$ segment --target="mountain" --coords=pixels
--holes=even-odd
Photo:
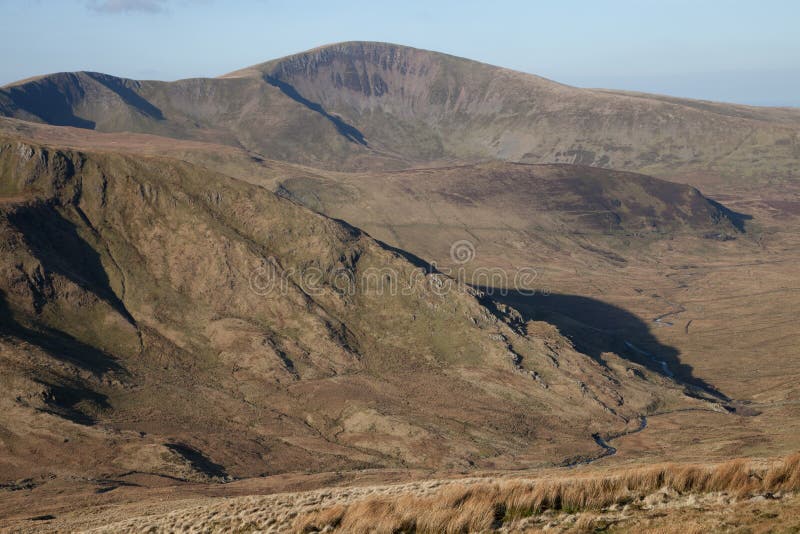
[[[244,148],[255,155],[340,170],[393,168],[492,159],[532,163],[571,163],[645,172],[663,177],[724,176],[728,181],[763,180],[767,175],[794,178],[794,163],[800,154],[800,110],[750,107],[641,94],[574,88],[535,76],[434,52],[383,43],[350,42],[332,45],[250,67],[215,79],[192,79],[173,82],[134,81],[91,72],[53,74],[0,88],[0,111],[4,116],[111,132],[131,131],[220,143]]]
[[[343,528],[339,512],[360,494],[392,494],[388,506],[442,489],[452,513],[462,513],[462,497],[447,489],[453,476],[492,480],[480,515],[492,525],[509,510],[497,491],[522,470],[557,481],[564,466],[594,489],[620,477],[585,478],[609,465],[777,456],[794,452],[800,420],[797,398],[798,292],[795,267],[800,250],[800,183],[796,179],[800,112],[570,87],[542,78],[442,54],[381,43],[340,43],[250,67],[218,78],[168,82],[128,80],[91,72],[50,74],[0,87],[0,495],[0,528],[71,530],[103,526],[114,516],[133,529],[148,515],[163,524],[264,530],[293,522],[301,508]],[[619,493],[614,510],[667,502],[642,492],[664,487],[665,475],[685,490],[687,467],[703,489],[785,488],[786,471],[758,460],[714,470],[734,481],[728,486],[690,466],[624,471],[637,491]],[[574,506],[553,496],[553,510],[537,518],[575,525]],[[269,493],[282,518],[274,523],[258,494]],[[239,495],[247,505],[234,511],[228,498]],[[577,499],[572,478],[559,487]],[[425,478],[403,487],[384,484]]]
[[[439,468],[473,465],[498,468],[522,461],[552,462],[597,451],[591,434],[624,432],[655,406],[686,406],[695,403],[667,378],[610,353],[600,359],[577,352],[571,342],[545,323],[527,323],[512,310],[345,225],[253,185],[174,160],[58,149],[8,137],[0,140],[0,304],[2,387],[0,470],[4,479],[38,476],[159,476],[190,480],[220,479],[297,470],[400,466]]]

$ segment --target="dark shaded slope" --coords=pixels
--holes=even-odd
[[[82,118],[75,114],[75,107],[85,96],[85,92],[76,73],[59,73],[40,78],[33,81],[0,89],[6,102],[4,112],[9,116],[15,116],[25,119],[37,119],[49,124],[93,129],[96,125],[93,121]]]
[[[85,74],[115,93],[125,104],[133,108],[144,115],[156,120],[165,120],[161,110],[141,96],[137,91],[140,87],[139,83],[131,80],[127,80],[99,73],[87,72]]]
[[[368,145],[362,133],[356,128],[348,124],[341,119],[329,113],[319,104],[308,100],[301,95],[289,84],[271,76],[264,76],[267,83],[279,88],[282,92],[292,99],[329,120],[334,125],[341,135],[354,142],[366,146]]]

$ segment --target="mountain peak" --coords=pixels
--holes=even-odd
[[[270,60],[225,74],[219,78],[261,77],[266,72],[272,71],[277,65],[290,64],[303,64],[325,62],[329,62],[336,58],[346,58],[352,60],[363,60],[369,58],[375,60],[385,56],[396,57],[414,54],[422,54],[430,56],[445,55],[440,53],[387,42],[357,41],[344,41],[319,46],[283,57]]]
[[[258,77],[281,70],[296,72],[340,61],[356,64],[370,64],[379,66],[383,70],[390,70],[396,66],[404,74],[419,72],[420,68],[425,72],[433,65],[443,64],[464,69],[484,69],[488,71],[513,73],[534,79],[545,80],[538,76],[515,71],[450,54],[393,43],[373,41],[345,41],[320,46],[304,51],[261,63],[223,75],[219,78]]]

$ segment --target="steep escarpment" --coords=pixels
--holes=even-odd
[[[480,294],[410,262],[358,231],[256,187],[176,161],[54,149],[7,137],[0,143],[2,258],[2,354],[4,402],[3,475],[144,472],[179,478],[241,476],[288,471],[403,465],[415,466],[504,465],[510,461],[554,461],[572,454],[593,454],[592,433],[623,429],[654,405],[686,402],[679,389],[660,377],[610,354],[602,362],[576,352],[565,338],[527,336],[518,316],[501,306],[484,307]],[[37,441],[24,445],[30,431]]]

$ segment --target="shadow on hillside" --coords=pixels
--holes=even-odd
[[[43,80],[37,83],[25,84],[25,86],[15,86],[8,89],[8,95],[17,107],[41,119],[46,123],[58,126],[68,126],[87,129],[95,129],[95,122],[78,117],[73,112],[72,103],[56,84],[49,80]],[[77,89],[81,94],[74,98],[83,97],[82,90]]]
[[[65,361],[96,374],[101,375],[109,371],[124,372],[123,368],[118,364],[113,356],[80,341],[68,334],[55,329],[40,325],[33,328],[25,325],[17,321],[7,301],[5,293],[0,289],[0,335],[10,335],[25,342],[38,347],[55,359]]]
[[[720,211],[731,223],[739,232],[746,233],[746,222],[753,219],[752,215],[737,212],[712,199],[708,198],[709,203]]]
[[[199,450],[184,443],[166,443],[165,446],[185,459],[194,469],[212,477],[225,478],[229,476],[223,466],[214,462]]]
[[[50,385],[50,395],[46,402],[50,408],[50,412],[82,425],[89,426],[96,424],[98,420],[92,412],[108,410],[111,406],[107,396],[97,392],[81,384],[61,385]]]
[[[16,321],[7,302],[5,293],[0,289],[0,336],[9,335],[25,343],[37,347],[54,359],[70,363],[93,373],[98,376],[110,371],[125,372],[116,362],[113,357],[79,341],[65,333],[46,327],[29,328]],[[58,415],[79,424],[89,426],[97,423],[92,411],[109,409],[110,405],[106,396],[92,389],[78,379],[73,379],[64,377],[53,379],[53,373],[46,371],[36,374],[36,379],[48,387],[48,394],[44,400],[48,407],[45,411]]]
[[[86,74],[116,94],[122,99],[124,103],[132,107],[141,113],[156,120],[164,120],[164,117],[160,109],[141,96],[125,84],[121,79],[94,72],[86,72]]]
[[[339,133],[352,142],[365,146],[369,146],[362,132],[352,125],[346,122],[339,117],[328,112],[323,108],[321,104],[311,101],[302,96],[292,85],[273,76],[265,75],[264,80],[271,85],[281,90],[285,95],[311,110],[321,115],[332,123],[336,128]]]
[[[69,279],[87,291],[92,292],[107,303],[134,326],[136,322],[111,287],[110,281],[97,251],[79,235],[77,227],[74,223],[63,216],[55,207],[41,203],[21,207],[9,215],[9,220],[23,235],[26,242],[41,263],[45,271],[57,273]]]
[[[720,400],[729,401],[728,397],[700,378],[694,376],[692,366],[680,361],[680,353],[676,348],[661,344],[655,337],[646,323],[633,314],[619,307],[591,298],[566,294],[528,295],[515,291],[504,291],[492,288],[478,288],[487,293],[487,298],[510,306],[519,311],[525,321],[542,321],[555,325],[561,333],[572,341],[577,350],[601,362],[603,352],[611,352],[642,365],[655,372],[684,384],[701,389]]]
[[[384,248],[400,256],[416,267],[424,270],[426,274],[440,273],[436,267],[436,266],[409,252],[402,249],[398,248],[376,239],[377,242]]]

